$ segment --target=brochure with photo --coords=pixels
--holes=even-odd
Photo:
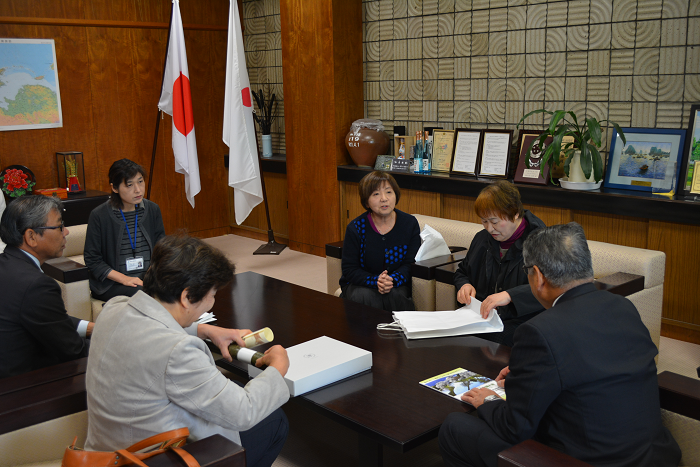
[[[438,375],[420,382],[420,384],[446,395],[461,401],[461,395],[476,388],[482,388],[489,389],[493,391],[505,400],[506,396],[505,389],[498,386],[496,381],[471,371],[466,370],[462,368],[457,369]]]

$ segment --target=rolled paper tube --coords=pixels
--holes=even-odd
[[[258,359],[264,356],[262,353],[251,350],[252,349],[242,348],[237,345],[229,345],[229,351],[232,357],[240,361],[254,365]]]
[[[243,342],[244,341],[247,348],[251,348],[267,343],[274,341],[274,335],[272,331],[268,326],[264,328],[242,337]]]

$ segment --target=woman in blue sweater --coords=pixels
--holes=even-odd
[[[359,185],[360,200],[362,205],[367,211],[352,221],[347,227],[343,246],[341,288],[341,297],[387,311],[398,311],[415,310],[411,295],[411,267],[421,243],[419,226],[416,218],[394,208],[400,199],[400,190],[395,180],[389,173],[376,171],[364,176]]]

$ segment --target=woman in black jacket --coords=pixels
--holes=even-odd
[[[143,285],[142,279],[150,264],[150,256],[157,241],[165,235],[161,213],[157,204],[145,199],[145,171],[139,164],[127,159],[122,159],[113,163],[109,171],[109,179],[112,192],[110,200],[94,209],[89,217],[84,250],[85,263],[90,271],[89,282],[92,296],[97,299],[106,301],[118,295],[133,296]]]
[[[484,230],[475,235],[467,254],[456,272],[454,281],[457,294],[457,301],[464,304],[470,304],[472,296],[482,302],[481,315],[486,318],[492,309],[496,309],[504,324],[504,332],[482,334],[478,336],[489,340],[511,346],[513,333],[519,324],[537,315],[543,308],[531,293],[526,273],[523,269],[522,244],[532,231],[546,226],[541,220],[523,207],[518,189],[512,184],[506,181],[499,181],[484,188],[477,198],[474,206],[476,214],[481,218]]]

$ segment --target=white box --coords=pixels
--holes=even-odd
[[[326,336],[323,336],[291,347],[287,349],[290,362],[290,367],[284,378],[290,392],[291,396],[298,396],[372,368],[372,353]],[[251,378],[260,374],[262,370],[248,364],[248,373]]]

